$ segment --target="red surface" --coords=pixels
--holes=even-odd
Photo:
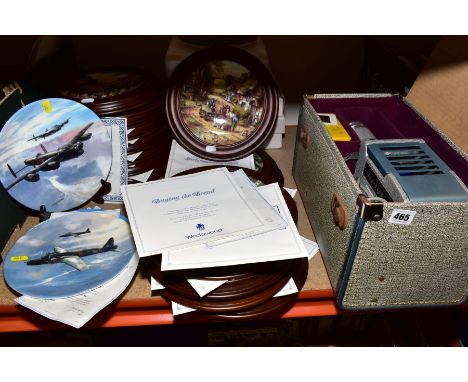
[[[147,299],[118,300],[100,312],[87,323],[84,328],[143,326],[173,324],[174,320],[170,306],[161,298],[155,297]],[[70,326],[43,317],[21,306],[15,305],[0,306],[0,332],[16,332],[61,329],[70,329]],[[296,303],[282,318],[289,318],[338,315],[332,290],[319,290],[317,291],[302,291]]]

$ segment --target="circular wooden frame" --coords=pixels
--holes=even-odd
[[[244,309],[233,311],[222,311],[214,312],[197,310],[197,311],[188,313],[182,316],[177,316],[176,319],[179,322],[183,322],[194,317],[207,318],[211,321],[236,321],[246,319],[257,319],[274,316],[279,316],[287,312],[295,303],[298,293],[288,295],[279,297],[272,297],[254,306],[248,307]],[[299,291],[302,289],[306,281],[308,273],[308,258],[299,258],[301,259],[289,260],[294,262],[294,267],[293,274],[291,275]]]
[[[169,124],[180,145],[193,154],[202,158],[215,161],[222,161],[238,159],[247,156],[257,149],[268,137],[272,132],[276,123],[278,112],[278,94],[272,76],[262,63],[253,56],[241,49],[230,47],[213,47],[198,51],[182,62],[176,69],[170,81],[166,97],[166,111]],[[190,75],[203,64],[216,60],[231,61],[247,68],[263,87],[264,95],[263,114],[259,125],[251,135],[242,141],[228,145],[213,146],[195,136],[183,120],[179,106],[179,101],[183,87]]]
[[[253,265],[252,273],[248,276],[241,275],[238,277],[234,277],[218,288],[204,297],[200,297],[185,279],[190,276],[180,271],[160,272],[160,257],[150,259],[150,274],[159,282],[167,287],[159,292],[162,297],[169,301],[174,301],[180,304],[196,309],[201,312],[222,316],[226,319],[238,317],[268,314],[281,308],[295,300],[296,294],[289,296],[272,298],[287,282],[292,276],[299,290],[304,286],[308,271],[308,262],[306,258],[295,259],[269,263],[260,263]],[[235,270],[237,266],[231,266],[231,271]],[[209,273],[211,269],[203,269]],[[261,279],[253,283],[255,278]]]
[[[294,305],[298,293],[271,298],[260,304],[252,308],[248,308],[244,310],[233,312],[213,314],[208,314],[208,316],[222,320],[256,319],[271,315],[279,315],[285,313]],[[302,258],[300,259],[296,259],[296,268],[292,277],[299,291],[303,288],[308,274],[308,262],[307,258]]]
[[[143,88],[146,90],[151,79],[147,72],[140,69],[127,67],[104,67],[96,69],[69,73],[67,78],[62,77],[59,81],[54,83],[56,90],[63,97],[73,99],[79,102],[83,99],[92,98],[93,100],[92,104],[96,105],[105,109],[121,108],[122,100],[129,100],[133,103],[138,98],[140,103],[143,99],[139,94]],[[135,86],[128,88],[120,88],[121,92],[114,94],[104,94],[102,91],[103,84],[99,84],[99,80],[94,80],[94,85],[91,76],[100,74],[105,73],[108,75],[112,73],[120,73],[130,76],[134,76],[139,79]],[[120,87],[116,85],[104,89],[110,93]],[[101,94],[92,96],[90,93],[99,91],[101,89]]]
[[[284,185],[284,177],[281,171],[274,160],[266,151],[262,149],[258,149],[253,153],[254,157],[258,155],[262,162],[262,167],[258,169],[256,167],[255,171],[265,177],[267,177],[270,179],[275,179],[271,182],[277,182],[282,188]]]
[[[202,272],[178,271],[170,271],[162,272],[160,269],[161,262],[160,257],[154,255],[154,259],[149,260],[150,273],[157,281],[166,286],[167,293],[176,301],[178,296],[192,301],[200,306],[206,304],[211,304],[211,307],[223,306],[226,302],[235,300],[239,301],[260,294],[264,295],[264,291],[270,288],[275,288],[284,284],[289,279],[293,262],[289,260],[251,264],[250,267],[240,266],[234,266],[199,269]],[[226,280],[225,284],[201,298],[189,283],[188,283],[187,278],[196,278],[206,280]]]

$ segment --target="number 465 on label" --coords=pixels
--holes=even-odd
[[[412,222],[416,213],[416,211],[408,210],[394,209],[391,214],[390,218],[388,222],[394,224],[410,225]]]

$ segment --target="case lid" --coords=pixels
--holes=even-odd
[[[190,56],[177,67],[172,77],[166,97],[166,111],[171,128],[178,142],[187,150],[197,156],[211,160],[232,160],[248,156],[265,141],[275,127],[278,111],[278,97],[273,78],[265,66],[248,52],[232,47],[213,47],[201,50]]]

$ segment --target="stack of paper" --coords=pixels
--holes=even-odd
[[[255,192],[265,199],[269,207],[273,209],[277,215],[283,218],[287,224],[283,227],[250,237],[228,242],[217,242],[200,245],[184,249],[163,251],[161,267],[164,271],[171,270],[233,265],[291,259],[309,256],[302,241],[282,195],[279,187],[276,183],[255,189],[250,185],[246,186],[250,192]]]
[[[319,250],[315,243],[300,237],[279,187],[276,183],[256,188],[242,170],[230,173],[225,167],[185,176],[161,180],[139,185],[122,186],[122,192],[138,252],[140,257],[162,254],[161,271],[214,267],[274,261],[313,256]],[[200,296],[204,296],[228,281],[188,279],[190,284]],[[280,296],[299,292],[292,278],[276,296]],[[181,314],[191,310],[174,303],[174,314]],[[153,291],[165,287],[153,279],[151,283]]]
[[[260,195],[245,176],[239,181],[225,168],[215,169],[181,177],[165,179],[147,183],[122,186],[122,193],[139,256],[141,257],[160,254],[164,251],[177,250],[208,244],[215,245],[286,227],[286,222]]]

